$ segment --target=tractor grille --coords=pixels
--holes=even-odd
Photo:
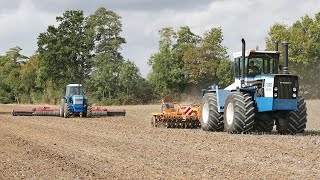
[[[294,99],[297,97],[299,89],[298,81],[298,77],[294,75],[276,75],[274,79],[274,88],[277,87],[278,89],[278,91],[274,91],[274,93],[277,93],[277,97],[274,98],[285,99]],[[294,92],[293,90],[295,87],[296,91]],[[296,96],[294,97],[293,95],[295,92]]]
[[[83,104],[83,99],[74,99],[74,104]]]

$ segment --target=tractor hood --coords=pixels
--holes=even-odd
[[[76,99],[82,100],[85,99],[83,95],[73,95],[72,98],[73,100]]]

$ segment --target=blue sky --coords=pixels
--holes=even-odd
[[[37,48],[37,38],[40,32],[45,32],[48,26],[56,24],[55,19],[56,16],[61,16],[64,11],[72,9],[77,10],[84,10],[86,15],[93,13],[98,8],[103,6],[118,13],[122,17],[123,29],[122,37],[126,38],[127,44],[122,47],[122,53],[125,59],[129,59],[134,62],[138,66],[143,77],[146,77],[151,68],[147,63],[150,56],[157,51],[159,38],[158,32],[162,27],[171,26],[176,29],[182,26],[189,26],[194,33],[202,36],[204,32],[213,27],[221,27],[224,35],[224,44],[228,49],[230,55],[235,51],[239,51],[241,47],[240,38],[245,38],[247,43],[247,47],[253,49],[258,45],[262,50],[264,47],[264,41],[270,26],[276,22],[290,25],[301,17],[307,14],[313,17],[315,13],[320,12],[320,0],[207,0],[163,0],[159,1],[147,0],[109,0],[107,1],[99,0],[9,0],[11,1],[0,0],[1,4],[0,11],[0,54],[3,55],[10,47],[19,46],[23,49],[22,54],[29,56],[33,54]]]

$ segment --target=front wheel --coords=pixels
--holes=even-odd
[[[225,131],[229,132],[230,133],[245,133],[250,131],[253,129],[254,119],[254,114],[255,116],[253,102],[250,95],[251,94],[238,92],[233,92],[228,95],[228,96],[224,106],[225,111],[224,112],[224,125]]]
[[[217,99],[215,94],[213,93],[206,93],[203,98],[203,104],[201,108],[201,114],[200,118],[201,128],[206,131],[223,131],[223,116],[218,112]]]

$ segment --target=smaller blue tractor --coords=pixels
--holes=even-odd
[[[76,115],[82,117],[91,117],[92,115],[92,111],[91,106],[89,106],[88,102],[85,96],[84,95],[83,88],[81,84],[68,84],[66,88],[66,93],[64,97],[61,100],[59,112],[60,117],[68,118],[68,117],[72,115]]]
[[[203,101],[201,111],[201,129],[208,131],[226,131],[230,133],[265,132],[270,133],[276,124],[276,130],[281,134],[294,134],[304,132],[307,121],[307,108],[304,99],[300,94],[299,89],[298,76],[288,72],[288,42],[283,42],[283,67],[279,62],[279,57],[281,53],[278,50],[278,42],[275,42],[275,51],[269,51],[246,50],[244,38],[242,40],[242,51],[234,54],[234,71],[235,69],[234,83],[223,90],[214,85],[209,89],[203,89]]]

